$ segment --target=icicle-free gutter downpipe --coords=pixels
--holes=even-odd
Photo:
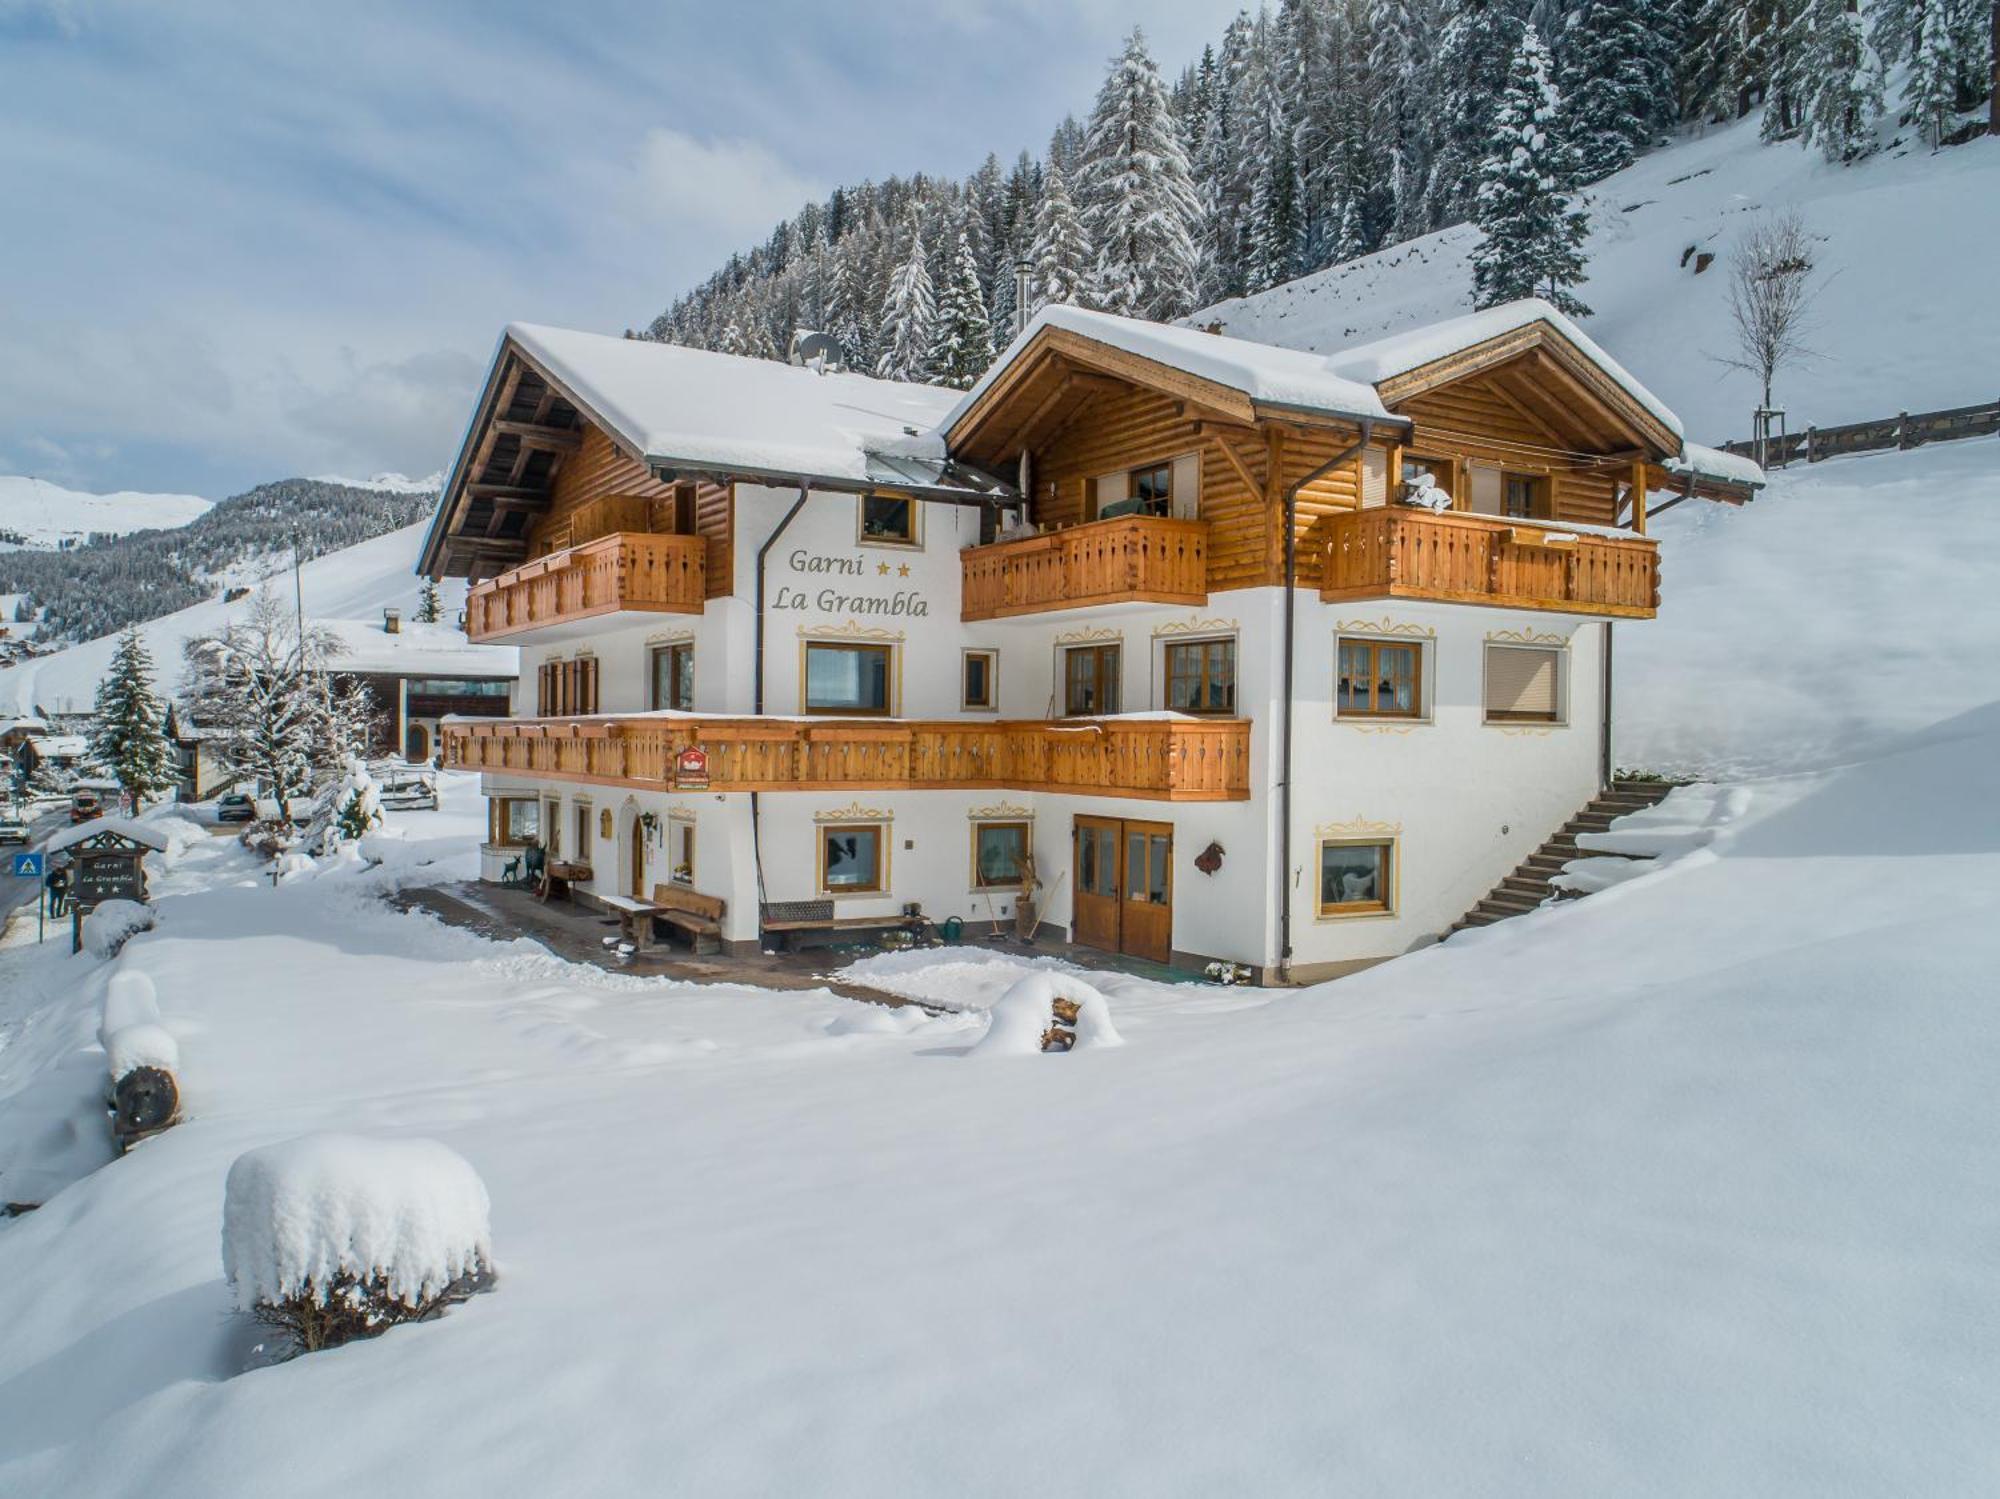
[[[1299,492],[1353,460],[1371,444],[1375,423],[1372,417],[1360,417],[1358,440],[1287,488],[1284,497],[1284,611],[1281,664],[1279,810],[1280,919],[1278,976],[1281,982],[1289,980],[1292,952],[1292,809],[1297,559],[1296,515]]]

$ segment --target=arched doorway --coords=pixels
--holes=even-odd
[[[404,759],[411,764],[418,764],[428,759],[430,755],[430,735],[426,726],[420,723],[412,722],[406,726],[406,737],[404,749]]]
[[[629,829],[629,893],[635,900],[646,900],[648,893],[645,878],[645,832],[637,813],[632,813]]]

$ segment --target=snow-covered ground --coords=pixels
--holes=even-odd
[[[99,1002],[114,971],[148,973],[182,1061],[187,1122],[0,1227],[0,1495],[414,1494],[1972,1494],[2000,1470],[2000,1201],[1990,1188],[2000,1063],[2000,802],[1983,791],[2000,748],[2000,701],[1977,646],[1900,654],[1904,703],[1857,721],[1844,704],[1879,674],[1832,671],[1852,601],[1805,563],[1828,510],[1895,572],[1866,607],[1907,607],[1966,550],[1961,532],[1906,508],[1980,470],[1976,445],[1818,466],[1751,510],[1689,525],[1670,542],[1669,588],[1695,588],[1727,528],[1747,581],[1620,637],[1623,711],[1643,715],[1679,660],[1716,699],[1714,759],[1755,761],[1730,711],[1791,665],[1800,772],[1679,791],[1635,835],[1675,856],[1596,896],[1483,930],[1316,990],[1276,993],[1097,976],[1123,1044],[1056,1057],[975,1052],[989,1006],[1023,971],[982,948],[867,960],[846,976],[954,1005],[950,1013],[603,973],[395,912],[374,897],[384,884],[468,870],[479,808],[469,780],[447,776],[444,812],[400,815],[366,853],[274,887],[230,840],[184,838],[158,881],[159,922],[111,964],[19,941],[0,952],[0,1199],[101,1162]],[[243,1151],[319,1130],[437,1140],[467,1158],[489,1190],[498,1287],[436,1322],[246,1373],[253,1333],[231,1314],[220,1249],[224,1179]],[[1769,624],[1753,652],[1725,650],[1715,611]]]
[[[2000,139],[1984,138],[1934,154],[1911,141],[1853,167],[1837,167],[1796,146],[1763,146],[1755,116],[1655,153],[1590,189],[1593,207],[1588,279],[1576,292],[1594,311],[1584,330],[1682,416],[1690,438],[1711,443],[1747,436],[1759,392],[1752,376],[1719,362],[1735,353],[1727,303],[1729,254],[1746,226],[1771,209],[1796,208],[1818,238],[1823,286],[1807,341],[1819,357],[1779,377],[1776,399],[1796,429],[1994,400],[2000,345],[1989,257],[1963,248],[2000,240]],[[1474,228],[1458,226],[1194,315],[1197,326],[1220,320],[1231,334],[1324,353],[1469,310]],[[1718,257],[1701,274],[1691,249]]]
[[[89,535],[118,535],[144,529],[166,529],[186,525],[213,507],[214,502],[199,496],[131,491],[102,494],[75,491],[32,477],[0,475],[0,533],[20,533],[28,547],[53,549],[65,541],[79,542]],[[0,539],[0,551],[24,544]]]
[[[407,618],[414,615],[420,584],[412,569],[426,521],[305,562],[300,571],[305,613],[314,619],[378,619],[383,607],[399,607]],[[0,717],[29,712],[36,705],[49,712],[87,710],[115,649],[115,635],[60,650],[0,672]],[[140,630],[165,685],[179,681],[184,641],[223,630],[231,617],[249,608],[254,595],[227,605],[218,597],[142,624]],[[446,580],[439,586],[445,620],[452,621],[462,607],[467,584],[462,580]],[[272,577],[268,584],[289,600],[293,583],[289,568]]]

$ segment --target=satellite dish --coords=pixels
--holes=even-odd
[[[822,371],[846,369],[846,353],[837,339],[827,333],[801,329],[794,332],[789,353],[789,362],[795,365],[818,368]]]

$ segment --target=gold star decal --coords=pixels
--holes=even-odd
[[[901,564],[898,569],[898,573],[899,577],[907,578],[910,574],[911,570],[909,564]]]
[[[885,576],[889,574],[891,565],[886,562],[882,562],[878,564],[878,574]]]

